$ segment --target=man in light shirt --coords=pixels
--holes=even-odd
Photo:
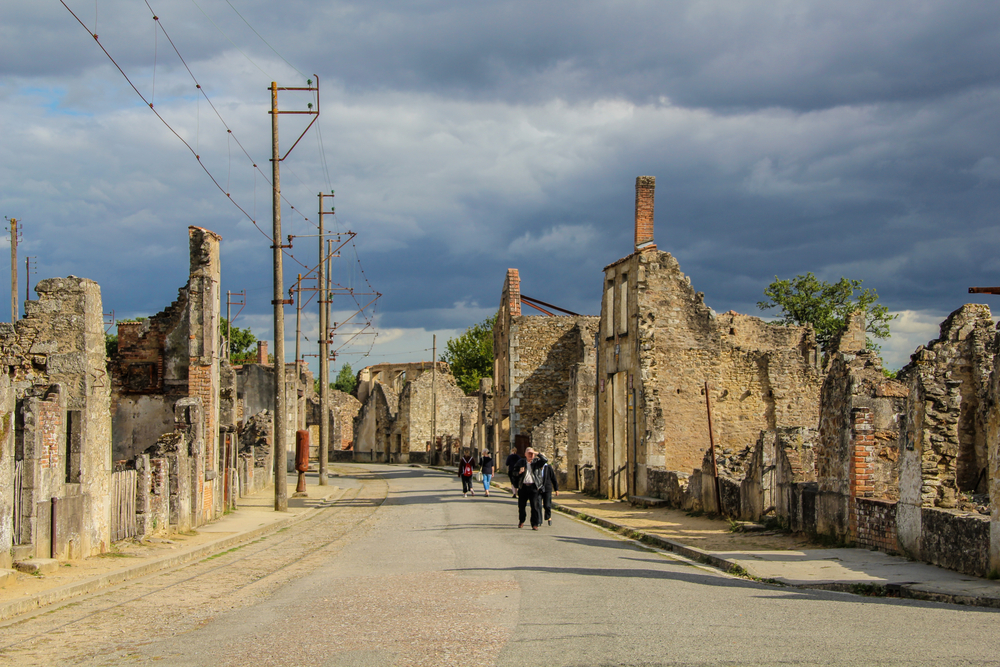
[[[530,502],[530,524],[533,530],[537,530],[542,520],[541,499],[544,486],[544,467],[547,461],[543,455],[536,453],[534,449],[529,447],[525,453],[525,458],[520,460],[515,467],[518,495],[519,528],[523,526],[527,515],[526,507]]]

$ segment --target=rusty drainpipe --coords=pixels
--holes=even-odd
[[[50,503],[50,558],[55,559],[57,556],[57,504],[58,498],[52,497]]]

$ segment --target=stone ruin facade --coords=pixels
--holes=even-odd
[[[710,438],[706,392],[710,393],[714,439],[718,450],[741,450],[755,443],[761,430],[816,424],[819,412],[819,390],[823,379],[814,332],[810,327],[775,326],[755,317],[730,312],[716,316],[670,254],[658,250],[653,240],[654,178],[638,177],[636,187],[635,252],[605,267],[597,362],[598,389],[596,427],[600,494],[612,498],[649,495],[651,470],[686,472],[700,468]]]
[[[25,316],[14,324],[0,324],[0,550],[0,567],[9,567],[13,561],[28,558],[79,559],[106,551],[112,539],[112,519],[109,498],[111,475],[111,429],[108,376],[106,371],[101,289],[91,280],[70,276],[39,281],[35,289],[38,300],[25,302]]]
[[[503,286],[500,306],[494,327],[494,362],[492,440],[498,444],[498,460],[504,460],[512,448],[522,455],[528,445],[543,453],[553,466],[564,489],[582,488],[586,479],[596,479],[592,472],[594,461],[593,430],[589,425],[593,411],[593,369],[596,359],[593,349],[599,318],[590,316],[523,315],[519,270],[509,269]]]
[[[190,270],[187,284],[179,290],[177,299],[163,311],[146,320],[118,323],[118,350],[109,361],[114,460],[120,465],[134,468],[136,459],[145,454],[154,454],[160,435],[176,431],[176,407],[179,401],[190,399],[199,402],[199,431],[186,441],[192,469],[169,469],[168,475],[190,475],[190,516],[180,521],[184,525],[198,526],[220,516],[232,490],[223,484],[230,473],[224,450],[220,450],[220,292],[221,268],[219,254],[220,236],[203,228],[189,227]]]
[[[477,421],[478,398],[465,396],[445,362],[436,362],[436,373],[431,372],[432,362],[416,362],[408,364],[381,364],[363,369],[359,372],[358,397],[365,397],[355,420],[353,460],[410,463],[446,463],[455,460],[462,447],[471,447]],[[436,436],[432,441],[432,406],[437,403]]]

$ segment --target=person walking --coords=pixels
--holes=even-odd
[[[494,461],[488,449],[485,449],[481,455],[480,462],[483,486],[485,496],[489,497],[490,486],[494,471]]]
[[[541,522],[541,494],[543,487],[543,470],[546,460],[544,456],[536,453],[534,449],[529,447],[525,453],[525,458],[520,460],[516,466],[517,472],[516,476],[518,491],[518,500],[519,528],[523,527],[527,515],[526,506],[530,503],[530,524],[533,530],[537,530]]]
[[[522,460],[521,456],[517,453],[516,449],[512,449],[505,462],[505,464],[512,489],[512,497],[517,497],[518,486],[516,481],[517,475],[517,464]]]
[[[464,448],[462,457],[459,462],[458,471],[462,481],[463,493],[463,497],[468,497],[470,494],[474,496],[474,492],[472,486],[472,479],[474,471],[474,461],[469,448]]]
[[[544,518],[550,527],[552,524],[551,516],[552,514],[552,501],[553,491],[558,498],[558,482],[554,470],[550,464],[546,462],[543,467],[542,502],[544,513]]]

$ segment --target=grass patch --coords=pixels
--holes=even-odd
[[[995,580],[1000,579],[1000,572],[997,568],[993,568],[987,573],[986,578],[989,580]]]
[[[884,597],[888,596],[888,591],[885,586],[878,584],[860,583],[856,583],[850,585],[850,592],[857,595],[873,597]]]
[[[241,545],[229,549],[225,551],[217,553],[205,558],[202,562],[206,562],[223,556],[237,551],[243,548],[246,545]]]
[[[745,578],[751,578],[751,577],[747,570],[741,566],[737,564],[733,564],[729,569],[727,573],[733,576]]]

